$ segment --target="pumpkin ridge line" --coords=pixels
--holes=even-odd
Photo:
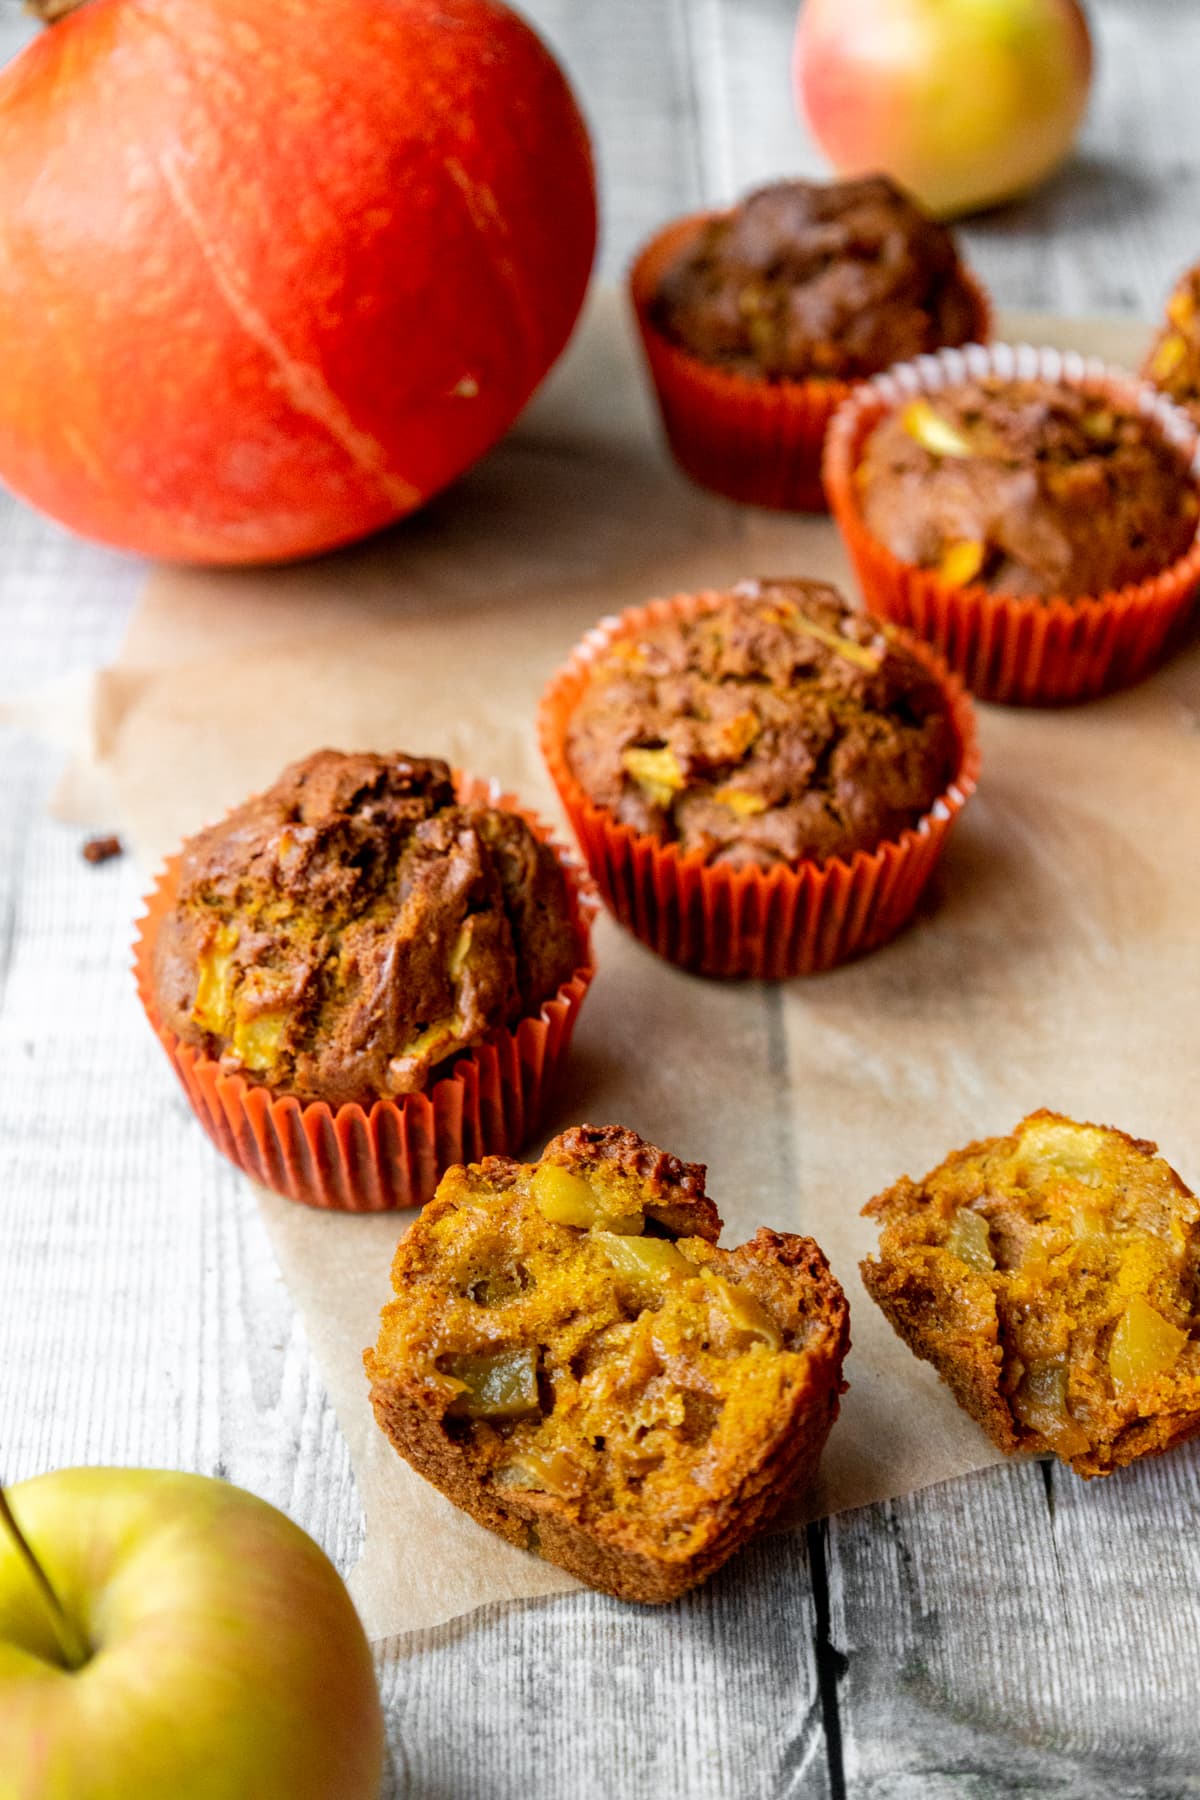
[[[505,248],[509,239],[509,232],[493,191],[488,184],[475,181],[457,157],[444,157],[443,166],[461,195],[469,218],[477,234],[489,248],[493,267],[500,278],[509,298],[511,309],[530,356],[536,358],[541,334],[538,322],[525,299],[510,256]]]
[[[161,152],[154,158],[172,203],[192,234],[217,291],[240,328],[269,357],[281,378],[283,392],[295,411],[317,422],[363,472],[377,481],[389,503],[406,512],[422,502],[422,491],[387,467],[386,453],[376,438],[356,425],[315,366],[294,358],[267,319],[256,308],[246,292],[244,279],[226,249],[213,238],[178,169],[179,156]]]

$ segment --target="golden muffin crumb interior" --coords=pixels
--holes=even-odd
[[[763,1230],[737,1251],[716,1248],[720,1219],[703,1190],[703,1170],[679,1163],[623,1129],[579,1127],[555,1140],[536,1166],[496,1158],[448,1173],[430,1205],[399,1246],[377,1347],[366,1358],[377,1415],[398,1449],[450,1497],[514,1541],[534,1547],[600,1586],[638,1598],[666,1598],[712,1570],[812,1467],[836,1409],[846,1329],[845,1300],[812,1241]]]
[[[953,1154],[920,1183],[903,1178],[865,1208],[882,1226],[878,1257],[862,1264],[863,1281],[902,1338],[933,1366],[1002,1449],[1054,1452],[1085,1476],[1105,1474],[1143,1455],[1162,1451],[1200,1429],[1200,1204],[1151,1143],[1043,1110],[1028,1117],[1010,1137],[987,1140]]]

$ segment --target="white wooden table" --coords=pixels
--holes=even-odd
[[[657,1796],[972,1800],[1039,1793],[1061,1800],[1177,1800],[1200,1791],[1200,1454],[1189,1451],[1089,1487],[1045,1464],[1011,1466],[757,1546],[677,1608],[646,1613],[589,1594],[480,1614],[380,1653],[392,1753],[387,1794],[442,1800],[657,1800]],[[345,1450],[248,1194],[172,1095],[126,974],[138,879],[128,860],[88,868],[76,833],[47,818],[56,754],[6,735],[0,799],[0,1468],[9,1480],[78,1461],[172,1465],[229,1476],[285,1508],[347,1568],[360,1545],[361,1516]],[[737,193],[764,176],[821,166],[791,112],[786,76],[793,8],[781,0],[533,0],[526,6],[572,69],[597,137],[605,200],[604,273],[617,277],[636,242],[670,213]],[[1175,272],[1200,253],[1200,7],[1191,0],[1094,0],[1101,74],[1081,157],[1034,201],[974,224],[966,245],[1003,306],[1153,317]],[[114,655],[144,568],[75,541],[0,495],[0,696],[10,697]],[[0,54],[32,30],[9,0],[0,0]]]

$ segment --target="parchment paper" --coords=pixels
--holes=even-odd
[[[708,1170],[731,1244],[762,1223],[814,1233],[851,1296],[853,1344],[847,1394],[817,1489],[795,1516],[812,1516],[893,1496],[998,1460],[930,1371],[903,1348],[863,1292],[855,1269],[874,1240],[858,1209],[901,1172],[919,1175],[964,1141],[1005,1130],[1040,1104],[1155,1138],[1193,1186],[1200,1178],[1193,1016],[1200,971],[1200,652],[1195,647],[1135,692],[1064,713],[984,709],[982,791],[965,812],[924,916],[895,944],[842,971],[781,987],[714,984],[673,971],[603,919],[596,934],[600,972],[581,1019],[568,1091],[548,1132],[574,1120],[623,1121]],[[167,570],[152,576],[117,666],[102,677],[94,697],[95,743],[63,798],[68,810],[103,777],[120,827],[149,865],[191,831],[318,745],[434,752],[499,779],[551,817],[559,813],[535,748],[533,710],[544,681],[588,624],[648,595],[723,583],[747,574],[814,574],[851,582],[830,524],[736,508],[688,487],[660,451],[622,308],[601,295],[565,363],[507,444],[424,514],[364,548],[286,571],[222,574]],[[434,1624],[488,1601],[564,1591],[571,1580],[480,1530],[405,1468],[373,1425],[360,1358],[389,1292],[388,1263],[405,1219],[324,1216],[259,1193],[259,1203],[349,1444],[367,1516],[367,1548],[351,1585],[373,1636]],[[1128,327],[1014,320],[1007,331],[1136,363],[1146,334]]]

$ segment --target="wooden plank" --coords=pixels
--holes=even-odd
[[[1092,104],[1077,154],[1061,174],[1028,200],[974,223],[965,233],[969,253],[1004,304],[1012,308],[1136,315],[1152,319],[1160,314],[1167,291],[1185,263],[1200,259],[1200,211],[1195,200],[1200,172],[1200,134],[1196,130],[1194,100],[1200,81],[1200,15],[1175,0],[1099,0],[1089,8],[1097,41],[1097,76]]]
[[[833,1637],[845,1660],[839,1696],[847,1792],[876,1800],[1046,1793],[1064,1800],[1176,1800],[1200,1792],[1200,1726],[1194,1701],[1200,1680],[1200,1550],[1193,1524],[1200,1493],[1200,1454],[1193,1448],[1128,1474],[1086,1484],[1065,1470],[1034,1464],[1006,1468],[834,1521]]]
[[[691,48],[697,71],[695,82],[704,140],[705,201],[711,204],[728,204],[761,183],[788,176],[823,177],[829,170],[797,110],[791,79],[791,58],[796,6],[773,0],[766,4],[744,4],[744,0],[698,0],[692,11]]]
[[[580,6],[577,0],[537,0],[520,8],[560,55],[579,96],[591,130],[601,192],[601,245],[599,271],[607,279],[620,281],[633,251],[665,219],[699,205],[704,182],[695,93],[688,58],[688,0],[657,0],[653,6],[633,0],[610,0],[604,5]]]
[[[593,1796],[607,1800],[680,1794],[699,1800],[822,1799],[828,1795],[820,1704],[812,1679],[812,1620],[803,1539],[792,1536],[757,1545],[703,1589],[668,1610],[633,1609],[589,1593],[497,1610],[390,1647],[384,1669],[396,1703],[397,1795],[487,1795],[490,1800],[528,1800],[529,1795]]]
[[[42,28],[22,9],[16,5],[6,5],[0,12],[0,67]]]

